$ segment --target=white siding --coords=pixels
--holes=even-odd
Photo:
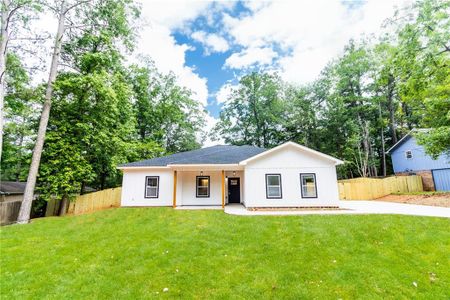
[[[244,195],[246,207],[274,207],[327,206],[339,206],[336,170],[333,162],[312,154],[290,147],[286,147],[248,163],[245,168],[245,182]],[[266,188],[265,175],[271,173],[281,174],[282,190],[282,199],[266,199]],[[302,198],[300,180],[300,173],[316,173],[317,198]]]
[[[171,206],[173,202],[173,170],[167,169],[147,169],[145,170],[124,170],[122,188],[122,193],[121,206]],[[145,198],[145,176],[159,176],[159,193],[158,198]]]
[[[182,176],[180,188],[181,186],[181,197],[177,202],[178,205],[222,205],[221,182],[221,171],[208,171],[204,170],[202,175],[200,175],[200,171],[179,171],[178,174]],[[210,176],[210,196],[207,198],[196,198],[196,176]]]

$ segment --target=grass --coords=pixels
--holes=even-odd
[[[1,228],[1,299],[41,298],[54,299],[134,299],[138,298],[227,299],[289,298],[344,299],[362,298],[367,299],[404,299],[411,298],[434,299],[448,299],[450,288],[450,219],[383,215],[273,216],[244,217],[227,215],[220,211],[183,211],[166,208],[124,208],[106,210],[87,215],[56,218],[37,219],[30,224],[9,226]]]

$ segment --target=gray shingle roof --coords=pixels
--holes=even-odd
[[[215,146],[189,151],[183,152],[161,157],[145,160],[119,165],[119,167],[133,167],[156,166],[166,166],[169,164],[236,164],[244,160],[266,151],[266,149],[252,146],[217,145]]]
[[[0,184],[0,194],[23,194],[25,189],[26,183],[26,182],[5,181],[1,181]]]

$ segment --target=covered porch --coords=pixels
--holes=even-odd
[[[236,164],[212,165],[185,165],[169,165],[173,172],[173,207],[183,208],[196,207],[212,207],[223,208],[229,203],[244,203],[244,195],[243,191],[244,187],[244,171],[243,167]]]

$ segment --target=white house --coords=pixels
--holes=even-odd
[[[123,171],[122,197],[122,206],[198,206],[203,205],[223,207],[230,203],[242,203],[246,208],[265,207],[337,207],[339,203],[336,168],[343,161],[292,142],[288,142],[269,150],[251,146],[242,146],[220,145],[121,165],[117,167]]]

